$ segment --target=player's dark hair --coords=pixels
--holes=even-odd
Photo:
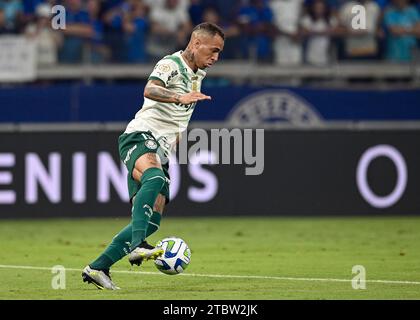
[[[224,40],[225,39],[225,35],[222,29],[214,23],[204,22],[195,26],[192,32],[199,31],[203,31],[213,36],[218,35]]]

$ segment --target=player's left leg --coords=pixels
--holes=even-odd
[[[160,225],[161,218],[163,211],[165,203],[165,197],[160,194],[156,200],[155,204],[153,208],[153,213],[150,218],[148,222],[147,228],[144,239],[140,245],[130,252],[128,261],[133,265],[134,264],[140,266],[144,260],[156,259],[157,257],[161,255],[163,250],[155,247],[149,244],[146,240],[150,235],[154,233],[159,229]]]
[[[169,186],[166,182],[157,198],[154,204],[153,209],[153,213],[148,223],[145,239],[158,230],[160,226],[161,217],[163,213],[165,205],[168,201],[169,193]],[[140,181],[142,176],[140,172],[134,168],[133,172],[133,176],[134,180]],[[168,176],[167,169],[164,165],[164,173],[167,178]],[[135,197],[134,197],[132,202],[134,203]]]

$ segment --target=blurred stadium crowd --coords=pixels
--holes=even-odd
[[[362,1],[346,0],[60,0],[0,0],[0,36],[7,34],[24,35],[37,42],[38,63],[42,65],[53,65],[57,63],[142,63],[153,62],[165,55],[184,47],[193,26],[204,21],[214,22],[222,26],[228,39],[222,57],[226,59],[237,59],[287,65],[309,64],[323,66],[339,60],[380,60],[398,62],[408,62],[417,60],[420,46],[420,0],[366,0]],[[51,7],[58,4],[65,7],[66,29],[54,31],[51,22],[55,15],[51,13]],[[357,31],[351,26],[356,13],[352,9],[357,5],[363,5],[366,10],[366,29]]]

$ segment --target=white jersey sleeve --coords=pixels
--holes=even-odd
[[[179,73],[177,64],[173,61],[169,59],[164,58],[157,63],[154,68],[148,79],[151,80],[158,80],[162,81],[167,87],[170,83],[172,79],[173,80]]]

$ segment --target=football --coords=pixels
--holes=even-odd
[[[158,270],[166,274],[170,275],[174,275],[182,273],[188,266],[190,262],[191,258],[191,252],[187,244],[183,239],[176,237],[168,237],[158,242],[156,246],[161,248],[164,250],[164,254],[160,257],[155,260],[155,264]]]

